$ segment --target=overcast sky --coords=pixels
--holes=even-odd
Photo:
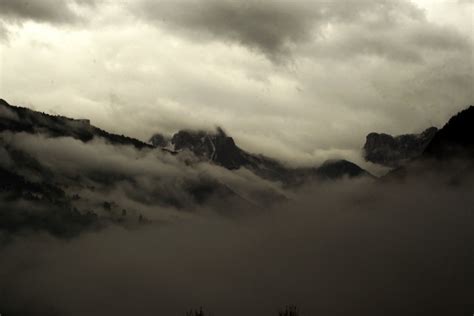
[[[121,0],[0,0],[0,97],[10,102],[50,113],[90,119],[98,127],[147,140],[155,132],[170,134],[182,128],[209,128],[220,125],[244,148],[296,163],[314,163],[326,158],[346,157],[355,160],[367,133],[374,131],[397,134],[420,131],[432,125],[440,126],[454,113],[474,102],[473,0],[346,0],[342,1],[278,0]]]

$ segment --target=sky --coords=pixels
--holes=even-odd
[[[329,158],[345,158],[358,162],[366,134],[373,132],[398,134],[419,132],[430,126],[442,126],[450,116],[474,102],[473,0],[354,0],[335,1],[283,0],[268,1],[258,0],[117,0],[0,0],[0,97],[11,103],[54,114],[91,119],[93,124],[107,130],[147,140],[156,132],[169,135],[181,129],[210,129],[220,125],[246,150],[271,156],[292,164],[314,164]]]

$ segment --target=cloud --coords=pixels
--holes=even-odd
[[[2,40],[3,41],[8,39],[8,31],[5,25],[3,24],[5,23],[0,22],[0,40]]]
[[[39,235],[23,236],[0,248],[0,254],[9,260],[0,260],[0,304],[7,314],[36,315],[38,310],[63,315],[162,315],[177,316],[194,307],[203,306],[215,315],[276,315],[280,305],[297,304],[305,315],[345,315],[349,312],[358,315],[418,315],[463,314],[472,308],[472,283],[474,276],[472,269],[474,232],[472,217],[472,177],[455,185],[445,183],[449,178],[435,174],[426,174],[418,179],[407,179],[404,183],[390,182],[374,184],[356,181],[319,184],[299,192],[298,199],[269,208],[245,219],[231,220],[212,216],[191,218],[166,226],[150,226],[137,230],[126,230],[114,227],[66,242]],[[244,212],[248,206],[237,205]]]
[[[90,118],[93,124],[107,130],[147,140],[156,132],[169,135],[183,128],[211,129],[216,125],[223,126],[241,147],[256,153],[262,153],[294,164],[317,165],[331,153],[343,153],[346,158],[355,159],[367,134],[374,131],[395,134],[419,132],[430,126],[442,126],[451,115],[474,102],[472,42],[469,38],[471,19],[462,6],[454,5],[418,7],[411,2],[391,1],[336,1],[295,2],[267,1],[268,12],[301,12],[307,3],[309,16],[328,16],[329,21],[309,18],[311,31],[302,32],[309,38],[289,44],[289,51],[276,49],[276,54],[255,42],[250,46],[219,32],[227,26],[191,27],[176,20],[180,10],[191,16],[203,11],[203,15],[217,3],[203,0],[201,7],[191,1],[167,1],[149,2],[150,8],[144,12],[144,1],[98,5],[87,30],[60,25],[26,24],[10,42],[2,47],[0,95],[11,103],[77,118]],[[220,5],[232,8],[243,3],[251,10],[254,6],[265,11],[264,2],[224,2]],[[166,15],[153,9],[156,5],[165,7]],[[256,34],[265,34],[257,29]]]
[[[402,61],[419,61],[422,57],[419,48],[440,48],[444,50],[455,49],[465,45],[461,36],[448,28],[442,28],[428,22],[425,18],[423,11],[409,1],[374,1],[370,0],[358,1],[309,1],[305,0],[289,1],[282,0],[267,2],[258,0],[242,1],[225,0],[221,1],[214,0],[158,1],[141,0],[135,7],[137,14],[165,29],[182,35],[196,42],[215,40],[239,44],[262,53],[271,60],[278,62],[293,57],[303,47],[310,47],[310,53],[327,51],[325,55],[335,57],[365,55],[374,55]],[[414,25],[407,29],[406,24]]]
[[[130,146],[113,146],[99,139],[86,143],[70,138],[48,138],[40,135],[1,133],[0,141],[7,146],[33,157],[45,172],[39,175],[41,180],[52,181],[65,190],[70,197],[77,194],[82,198],[74,201],[74,206],[83,211],[92,210],[104,216],[103,202],[112,202],[120,213],[124,209],[145,215],[148,219],[156,221],[168,221],[195,212],[199,212],[205,203],[205,211],[215,211],[225,201],[236,200],[245,203],[260,205],[268,200],[283,199],[285,194],[279,185],[262,179],[245,169],[232,171],[203,162],[199,163],[190,153],[184,152],[178,155],[172,155],[158,150],[137,150]],[[15,170],[32,181],[38,182],[38,174],[31,171],[27,166],[18,165]],[[0,151],[1,165],[10,165],[13,159]]]
[[[64,24],[74,23],[80,20],[80,16],[75,8],[80,5],[94,5],[95,0],[42,0],[38,1],[32,0],[0,0],[0,17],[4,20],[15,23],[22,23],[26,21],[33,21],[41,23]]]
[[[310,38],[313,21],[318,14],[317,9],[311,7],[300,1],[288,5],[280,1],[268,3],[260,1],[216,1],[212,0],[202,1],[141,1],[138,8],[140,14],[150,20],[170,29],[176,28],[181,31],[187,32],[190,37],[194,37],[198,41],[203,40],[203,36],[226,41],[236,42],[253,49],[257,49],[272,58],[276,58],[280,55],[287,53],[292,45]]]
[[[364,58],[379,58],[400,63],[426,63],[431,56],[438,54],[457,53],[469,53],[471,47],[468,39],[454,28],[429,23],[423,19],[417,19],[388,28],[365,24],[361,25],[348,25],[340,27],[334,34],[323,41],[302,49],[306,56],[311,56],[323,59],[343,60],[348,59],[357,59],[362,62]]]

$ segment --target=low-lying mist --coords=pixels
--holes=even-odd
[[[459,181],[432,174],[424,174],[418,178],[399,181],[344,180],[318,183],[302,188],[291,199],[263,209],[249,209],[249,204],[239,205],[233,199],[232,210],[246,212],[244,217],[225,217],[226,203],[222,201],[221,212],[192,216],[166,224],[149,224],[132,230],[112,225],[102,231],[85,233],[68,241],[37,233],[26,233],[3,245],[0,251],[0,313],[7,315],[184,315],[187,310],[201,306],[216,316],[256,315],[276,315],[282,306],[295,303],[304,315],[463,315],[473,313],[474,281],[474,197],[472,193],[473,177],[466,177]]]
[[[229,214],[235,203],[227,203],[232,199],[245,201],[251,206],[255,204],[261,205],[262,201],[284,199],[287,193],[283,191],[280,183],[265,180],[246,169],[230,170],[199,160],[189,152],[183,151],[177,156],[158,150],[138,150],[130,146],[115,146],[99,138],[86,143],[69,137],[50,138],[43,135],[35,135],[23,133],[0,133],[0,144],[5,143],[11,150],[7,151],[0,146],[0,167],[14,170],[30,181],[37,183],[44,181],[59,186],[72,201],[72,205],[83,212],[92,211],[102,216],[114,212],[121,216],[122,210],[126,212],[125,220],[132,221],[142,215],[147,219],[154,221],[167,221],[188,216],[194,212],[202,213],[207,211],[222,212],[221,204],[226,206],[224,213]],[[238,205],[232,213],[240,214],[243,208]],[[18,153],[22,155],[21,159],[15,158]],[[29,161],[21,165],[18,161]],[[110,205],[104,210],[103,204]]]

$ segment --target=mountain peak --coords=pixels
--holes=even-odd
[[[456,157],[460,158],[465,157],[474,157],[474,106],[471,105],[451,118],[442,129],[438,131],[430,143],[426,148],[423,154],[425,157],[436,158],[451,158]]]
[[[391,167],[396,167],[401,165],[405,162],[421,155],[426,147],[433,138],[438,130],[436,127],[431,127],[419,134],[407,134],[395,136],[383,133],[372,133],[368,134],[363,148],[364,152],[364,156],[367,161]]]
[[[362,169],[357,165],[345,160],[328,160],[322,166],[315,168],[311,167],[307,168],[290,168],[275,160],[260,154],[252,154],[238,147],[233,138],[226,133],[223,128],[218,127],[213,131],[209,131],[199,130],[195,131],[189,130],[181,130],[176,133],[169,139],[160,134],[156,134],[151,137],[150,142],[156,147],[164,148],[171,145],[175,151],[189,150],[197,157],[205,161],[210,161],[227,169],[232,170],[238,169],[242,167],[246,168],[263,178],[288,184],[304,183],[306,180],[311,179],[315,176],[320,179],[334,179],[346,176],[353,177],[370,175],[369,173]]]
[[[247,162],[244,152],[236,145],[232,137],[227,136],[223,129],[218,126],[214,132],[182,130],[173,135],[171,139],[171,143],[176,151],[187,149],[194,153],[198,157],[207,159],[229,169],[237,169],[246,164]]]
[[[371,176],[368,172],[361,168],[357,165],[349,161],[342,159],[331,159],[326,161],[317,169],[317,173],[320,177],[329,179],[340,178],[346,176],[350,178],[362,176]]]

